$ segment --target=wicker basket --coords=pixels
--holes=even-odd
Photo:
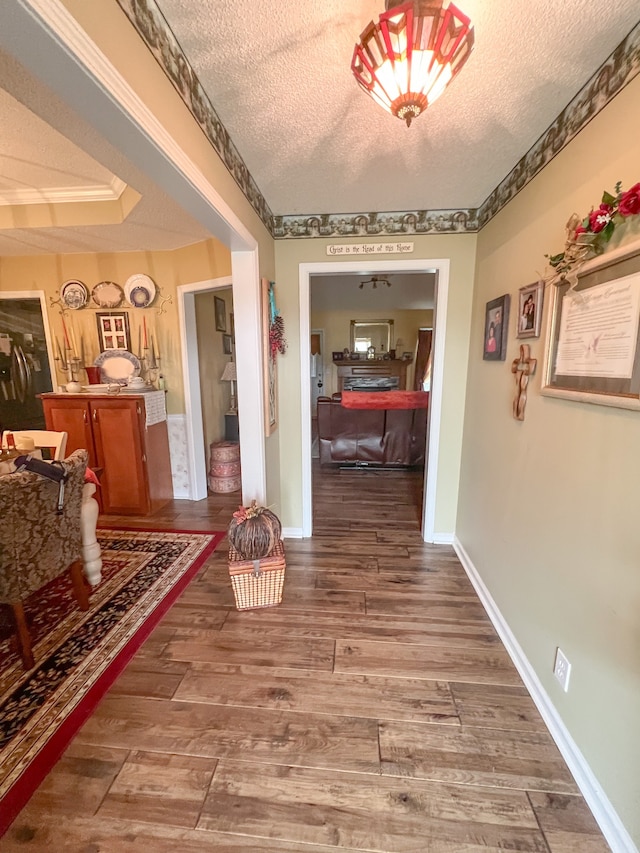
[[[242,610],[271,606],[281,603],[283,590],[286,563],[283,545],[280,539],[269,556],[256,560],[244,560],[231,545],[229,552],[229,571],[237,609]]]

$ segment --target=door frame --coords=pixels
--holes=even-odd
[[[364,267],[362,258],[359,262],[324,262],[299,264],[300,370],[301,400],[310,400],[310,378],[308,369],[310,358],[310,283],[312,275],[349,273],[366,275],[381,272],[410,272],[436,273],[432,384],[429,401],[425,475],[421,530],[424,541],[432,544],[435,540],[435,521],[443,389],[445,341],[448,301],[450,262],[448,258],[433,259],[417,258],[413,260],[368,262]],[[302,535],[309,538],[312,534],[311,407],[302,405]]]

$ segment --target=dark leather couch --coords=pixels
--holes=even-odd
[[[349,465],[367,467],[412,467],[424,464],[426,441],[427,409],[350,409],[342,407],[339,394],[332,398],[322,397],[318,398],[317,417],[320,461],[322,466],[335,465]]]

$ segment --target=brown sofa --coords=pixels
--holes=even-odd
[[[341,406],[341,395],[337,394],[332,397],[318,397],[317,416],[320,464],[324,466],[383,467],[410,467],[423,465],[425,456],[427,413],[427,408],[403,409],[351,409]]]

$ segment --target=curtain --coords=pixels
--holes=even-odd
[[[431,358],[430,360],[433,333],[431,329],[420,329],[418,335],[418,342],[416,358],[414,385],[414,390],[423,390],[423,385],[426,378],[430,378],[431,366]]]

